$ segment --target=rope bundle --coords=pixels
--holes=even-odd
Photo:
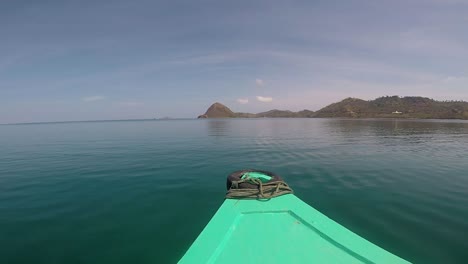
[[[293,192],[289,185],[282,180],[278,180],[264,183],[259,179],[251,178],[247,178],[245,179],[241,179],[237,181],[232,181],[232,183],[226,194],[226,198],[231,198],[264,199],[268,199]],[[249,183],[250,185],[254,185],[258,188],[251,188],[239,187],[243,183]]]

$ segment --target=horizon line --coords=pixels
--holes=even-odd
[[[185,119],[187,120],[192,119],[197,119],[197,117],[184,117],[166,118],[146,118],[124,119],[107,119],[85,120],[72,120],[68,121],[64,120],[58,121],[49,121],[27,122],[0,123],[0,125],[22,125],[45,124],[50,124],[69,123],[73,123],[96,122],[101,122],[124,121],[139,121],[162,120],[173,120],[180,119],[178,120]],[[420,96],[413,95],[413,96],[389,95],[383,95],[385,96],[380,96],[373,99],[368,99],[368,100],[350,96],[345,98],[340,101],[329,104],[317,110],[312,110],[308,109],[298,110],[301,111],[307,110],[309,111],[316,112],[332,104],[341,102],[347,99],[357,99],[365,101],[372,101],[380,98],[391,97],[407,98],[411,97],[415,97],[424,98],[439,102],[457,102],[468,103],[468,101],[462,100],[438,100],[430,97]],[[272,110],[287,111],[292,111],[290,110],[283,110],[275,108],[276,109],[272,109],[262,112],[274,111]],[[219,102],[217,102],[210,104],[212,105]]]
[[[0,125],[25,125],[44,124],[50,124],[71,123],[77,123],[98,122],[105,122],[126,121],[150,121],[177,120],[185,120],[198,119],[196,118],[137,118],[135,119],[108,119],[86,120],[82,120],[60,121],[49,121],[29,122],[7,123],[0,123]]]

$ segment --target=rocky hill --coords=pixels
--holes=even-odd
[[[289,118],[294,117],[299,118],[312,117],[314,116],[314,112],[309,110],[304,110],[297,112],[295,112],[287,110],[279,110],[275,109],[265,112],[258,113],[257,112],[256,117],[261,117],[276,118],[274,117],[283,118]]]
[[[409,97],[387,96],[378,98],[374,100],[367,101],[354,98],[348,98],[340,102],[332,104],[317,111],[314,117],[342,117],[365,118],[418,118],[425,119],[429,118],[436,119],[468,119],[468,102],[454,101],[437,101],[423,97]]]
[[[241,113],[243,112],[236,113],[231,110],[226,106],[220,103],[215,103],[209,107],[205,114],[198,116],[198,118],[260,118],[265,117],[269,118],[284,117],[312,117],[314,112],[309,110],[305,110],[298,112],[294,112],[287,110],[277,110],[277,109],[259,113],[255,114],[249,113]]]
[[[232,111],[227,107],[219,103],[215,103],[208,109],[204,115],[200,115],[199,118],[259,118],[263,117],[274,118],[297,117],[295,118],[312,117],[316,117],[367,118],[401,118],[442,119],[468,119],[468,102],[458,101],[436,101],[432,99],[423,97],[411,97],[385,96],[370,101],[354,98],[348,98],[336,103],[327,106],[315,112],[308,110],[304,110],[297,112],[286,110],[272,110],[255,114],[249,113],[236,113]]]
[[[236,117],[236,114],[223,104],[217,102],[213,104],[212,104],[203,115],[198,116],[198,118],[231,118]]]

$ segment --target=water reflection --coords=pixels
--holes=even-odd
[[[404,143],[417,144],[440,140],[444,139],[444,135],[450,135],[451,140],[459,139],[468,140],[468,122],[461,121],[417,120],[385,119],[358,120],[350,119],[327,119],[325,123],[326,133],[332,135],[337,139],[348,143],[351,141],[373,141],[385,145],[392,145]]]
[[[358,132],[369,130],[380,135],[393,135],[397,134],[406,135],[435,133],[468,134],[468,122],[460,121],[453,121],[445,120],[441,121],[437,120],[412,120],[390,119],[327,119],[327,125],[335,132],[349,133]]]
[[[206,120],[206,125],[208,130],[208,134],[209,136],[218,137],[224,137],[229,135],[231,124],[230,120],[224,119],[210,119]]]

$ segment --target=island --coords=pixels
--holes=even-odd
[[[257,113],[257,114],[238,112],[239,113],[234,112],[226,106],[220,103],[216,102],[209,107],[205,114],[198,116],[198,118],[258,118],[267,117],[271,118],[280,117],[313,117],[315,112],[308,110],[303,110],[298,112],[294,112],[287,110],[278,110],[276,109],[265,112]]]
[[[260,118],[264,117],[271,118],[370,118],[406,118],[429,119],[463,119],[468,120],[468,102],[462,101],[437,101],[429,98],[416,96],[412,97],[389,96],[385,96],[372,100],[364,100],[356,98],[347,98],[339,102],[331,104],[317,111],[305,110],[297,112],[286,110],[279,110],[275,109],[270,111],[253,114],[253,113],[234,112],[226,106],[217,102],[210,106],[206,112],[197,118]]]

